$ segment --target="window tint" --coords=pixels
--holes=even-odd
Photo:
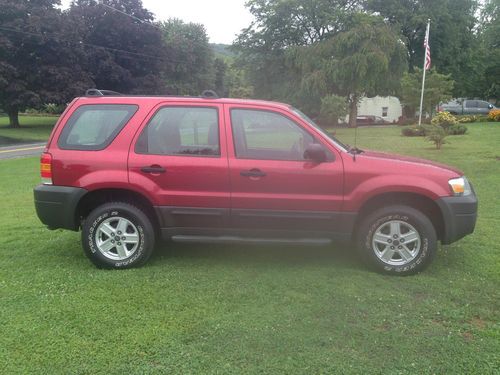
[[[280,114],[274,112],[254,110],[235,109],[231,111],[231,117],[236,156],[245,159],[288,160],[304,160],[303,155],[305,150],[310,144],[314,143],[314,138],[308,133],[291,120]]]
[[[138,107],[134,105],[83,105],[76,110],[69,119],[58,140],[58,146],[63,149],[84,150],[101,150],[107,147],[113,140],[137,110]]]
[[[211,156],[220,155],[218,117],[218,112],[216,108],[198,107],[164,107],[158,111],[150,121],[141,134],[136,145],[136,152],[140,153],[164,155],[196,155]]]
[[[478,106],[478,102],[474,100],[467,100],[465,103],[465,107],[471,108],[472,107],[476,107]]]
[[[478,101],[478,107],[481,108],[489,108],[490,103],[489,103],[485,101]]]

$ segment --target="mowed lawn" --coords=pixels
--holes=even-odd
[[[19,116],[19,120],[21,127],[20,129],[13,129],[8,127],[9,121],[8,117],[0,117],[0,146],[14,143],[39,142],[43,142],[47,140],[51,133],[52,129],[58,118],[58,116]]]
[[[473,183],[480,200],[480,213],[475,233],[452,245],[441,247],[433,264],[422,274],[405,278],[380,275],[366,269],[348,245],[333,248],[222,246],[168,244],[160,247],[147,265],[140,269],[121,271],[96,270],[83,255],[79,233],[46,230],[37,219],[33,208],[32,187],[39,182],[37,158],[0,161],[0,239],[0,373],[13,374],[314,374],[499,374],[500,368],[500,123],[469,124],[469,135],[454,137],[439,152],[421,138],[402,138],[398,127],[358,128],[358,147],[391,151],[441,161],[461,168]],[[342,129],[336,133],[347,142],[353,144],[354,130]]]

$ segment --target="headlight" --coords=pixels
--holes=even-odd
[[[449,184],[451,188],[452,193],[456,196],[465,196],[470,195],[472,191],[469,183],[465,176],[462,177],[449,180]]]

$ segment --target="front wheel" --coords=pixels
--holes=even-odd
[[[429,265],[437,250],[437,238],[435,229],[428,217],[416,209],[405,206],[391,206],[375,210],[363,220],[360,226],[357,237],[357,247],[364,259],[377,270],[388,274],[409,275],[419,272]]]
[[[82,243],[86,256],[99,268],[128,268],[137,267],[145,263],[152,253],[155,240],[153,227],[150,220],[142,210],[130,204],[122,202],[103,204],[94,209],[85,220],[82,226]]]

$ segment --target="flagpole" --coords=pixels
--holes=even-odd
[[[425,84],[426,70],[427,52],[427,48],[426,46],[424,53],[424,54],[423,75],[421,93],[420,106],[419,117],[418,126],[421,126],[422,115],[423,109],[423,104],[424,92]],[[430,37],[429,36],[430,26],[430,19],[428,19],[428,22],[426,30],[426,38]],[[428,38],[425,42],[429,43]]]

